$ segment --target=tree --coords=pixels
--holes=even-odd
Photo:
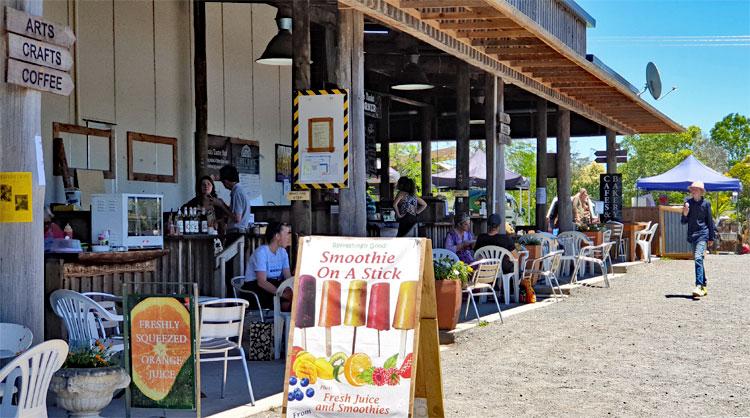
[[[745,159],[731,167],[727,175],[740,180],[743,188],[742,192],[740,192],[736,206],[737,213],[745,219],[750,219],[750,154]]]
[[[401,176],[407,177],[415,181],[417,189],[417,193],[421,194],[422,187],[421,180],[421,153],[420,146],[413,144],[400,144],[391,144],[389,149],[390,163],[391,167],[398,171]]]
[[[750,155],[750,121],[747,117],[736,113],[727,115],[722,121],[717,122],[710,132],[711,138],[715,143],[726,149],[729,159],[730,165],[733,165],[743,160],[746,156]]]
[[[574,194],[578,192],[581,188],[585,188],[592,200],[599,200],[600,198],[599,194],[600,174],[603,174],[605,171],[602,165],[592,161],[587,158],[576,158],[575,162],[573,165],[571,175],[571,193]]]
[[[533,208],[535,204],[536,180],[536,147],[530,143],[519,140],[513,141],[511,145],[505,147],[505,151],[506,165],[508,169],[522,175],[530,180],[529,192],[532,196],[531,201],[532,208],[530,215],[531,225],[535,224],[535,212]],[[520,193],[509,190],[507,192],[515,197],[521,206],[524,206],[521,202]]]
[[[701,137],[695,139],[693,147],[693,153],[696,158],[707,166],[718,172],[723,173],[727,171],[728,167],[728,157],[726,149],[709,138]]]

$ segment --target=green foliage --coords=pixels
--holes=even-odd
[[[535,224],[535,213],[534,208],[535,202],[536,180],[536,147],[529,142],[520,140],[518,141],[513,141],[511,145],[505,147],[506,166],[510,170],[522,175],[530,180],[530,189],[528,192],[532,196],[530,220],[531,225]],[[524,206],[520,198],[520,193],[516,191],[508,190],[509,194],[513,195],[520,206]],[[552,197],[548,197],[549,202]]]
[[[528,234],[527,234],[520,237],[517,242],[522,245],[526,246],[533,245],[541,245],[542,243],[541,239],[532,236]]]
[[[599,200],[599,194],[600,174],[603,174],[605,171],[602,165],[592,161],[587,158],[576,158],[571,159],[572,163],[571,182],[571,193],[576,194],[581,187],[587,189],[588,193],[592,200]]]
[[[465,284],[467,283],[473,271],[471,267],[461,261],[453,262],[449,257],[442,257],[434,261],[434,271],[436,280],[458,280]]]
[[[109,367],[113,365],[111,358],[112,353],[110,352],[111,345],[105,346],[100,340],[96,340],[90,347],[77,349],[70,351],[63,366],[65,368],[94,368]]]
[[[746,220],[750,217],[750,155],[748,155],[742,161],[737,163],[730,168],[728,175],[739,180],[743,187],[742,193],[740,192],[736,206],[737,213]]]
[[[419,146],[415,144],[391,144],[389,149],[390,165],[403,176],[410,178],[415,181],[417,189],[417,193],[421,194],[422,187],[421,180],[421,151]]]
[[[712,140],[726,150],[730,161],[730,165],[735,164],[741,161],[750,154],[750,121],[746,116],[736,113],[728,115],[723,119],[715,124],[710,133]]]

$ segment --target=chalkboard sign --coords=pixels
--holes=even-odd
[[[232,150],[231,154],[232,162],[237,168],[239,173],[259,175],[259,146],[258,142],[254,141],[231,138]]]
[[[622,174],[600,174],[600,198],[604,204],[604,208],[601,221],[606,222],[611,220],[620,222],[622,218],[622,203],[623,199],[622,194]]]

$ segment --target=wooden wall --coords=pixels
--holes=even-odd
[[[53,121],[86,125],[85,119],[112,124],[116,140],[116,181],[104,181],[108,192],[161,193],[165,195],[165,208],[177,207],[194,194],[193,141],[194,123],[191,2],[179,0],[80,0],[74,1],[46,0],[44,4],[44,15],[51,20],[71,25],[78,38],[75,49],[77,90],[68,98],[45,94],[42,100],[42,130],[45,147],[47,182],[46,203],[64,201],[61,179],[52,177],[52,157],[51,130]],[[282,194],[282,184],[275,182],[275,143],[291,144],[291,68],[264,66],[254,62],[277,31],[274,20],[276,9],[267,5],[230,3],[208,3],[207,8],[207,34],[209,94],[209,133],[260,141],[262,194],[265,201],[288,205]],[[178,138],[178,184],[134,181],[127,181],[126,137],[128,130]],[[224,188],[217,184],[218,192]]]
[[[582,55],[586,55],[586,22],[580,18],[563,3],[558,0],[506,0],[515,7],[538,23],[549,32],[555,36],[572,49]]]

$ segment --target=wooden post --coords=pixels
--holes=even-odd
[[[469,190],[469,181],[470,123],[470,82],[469,65],[463,61],[457,64],[457,89],[456,93],[457,99],[456,128],[456,190]],[[468,197],[457,197],[454,209],[456,216],[469,213]]]
[[[506,191],[505,186],[505,141],[497,141],[496,150],[496,184],[495,195],[496,195],[494,212],[500,215],[504,223],[506,214],[505,196]],[[502,79],[498,77],[492,77],[496,80],[495,85],[496,119],[499,114],[504,113],[504,83]],[[505,229],[504,224],[500,229],[500,234],[505,234]]]
[[[45,189],[39,174],[45,175],[37,170],[37,164],[41,164],[35,143],[36,137],[41,135],[41,92],[5,83],[7,59],[7,41],[0,44],[0,73],[3,77],[0,82],[0,172],[30,172],[32,177],[31,190],[31,206],[33,221],[26,223],[0,223],[0,240],[3,244],[3,249],[0,253],[0,294],[2,298],[0,305],[0,322],[9,322],[24,325],[32,331],[35,344],[44,341],[44,314],[46,302],[44,291],[45,287],[43,259],[43,225]],[[43,15],[43,1],[0,0],[0,11],[7,6],[38,16]],[[0,33],[5,31],[5,18],[0,20]]]
[[[338,17],[338,28],[337,67],[335,72],[338,85],[350,89],[350,120],[349,159],[349,188],[340,190],[339,195],[340,214],[339,219],[339,231],[342,236],[366,236],[367,217],[366,208],[366,174],[364,106],[364,21],[363,14],[353,9],[339,10]]]
[[[606,131],[606,147],[607,157],[606,170],[608,174],[612,174],[617,173],[616,150],[616,132],[613,130],[608,128]]]
[[[432,177],[431,144],[433,135],[432,128],[434,120],[434,109],[431,107],[426,107],[421,109],[422,128],[421,133],[421,174],[422,196],[432,196]]]
[[[193,5],[194,60],[195,138],[195,174],[197,183],[202,176],[206,174],[208,145],[208,124],[207,126],[208,112],[207,73],[206,38],[206,6],[204,0],[194,0]]]
[[[536,119],[537,148],[536,197],[536,229],[545,230],[546,226],[545,220],[547,208],[546,190],[547,176],[547,100],[539,98],[537,102]]]
[[[390,144],[390,97],[384,96],[382,99],[382,105],[381,118],[379,122],[378,133],[378,141],[381,147],[380,156],[381,165],[380,172],[380,200],[391,200],[393,196],[390,183],[390,172],[389,174],[390,162],[389,150]]]
[[[497,151],[497,127],[498,123],[497,116],[497,78],[492,74],[485,74],[484,100],[485,116],[484,115],[485,124],[486,162],[486,185],[487,207],[488,215],[498,211],[498,204],[497,183],[505,180],[496,178],[500,175],[504,178],[504,173],[500,173],[496,172]]]
[[[562,232],[575,230],[575,226],[573,222],[571,196],[570,131],[570,111],[559,107],[557,122],[557,179],[558,201],[558,211],[560,231]]]
[[[309,0],[293,0],[292,8],[293,22],[293,56],[292,81],[294,90],[300,90],[310,88],[310,27],[309,12],[310,4]],[[309,235],[312,231],[311,201],[292,201],[292,218],[291,220],[293,232],[298,235]],[[296,243],[297,239],[292,241]]]

